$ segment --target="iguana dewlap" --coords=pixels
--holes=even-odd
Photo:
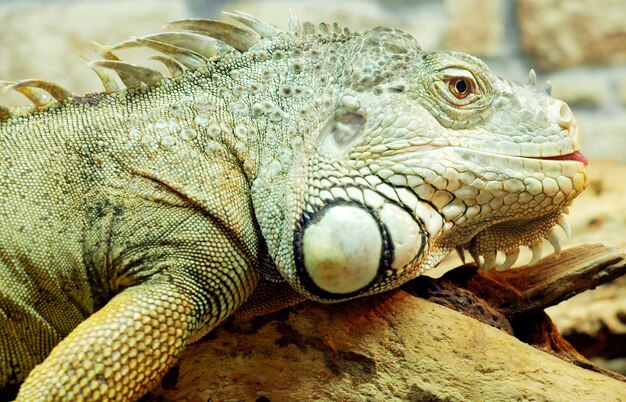
[[[533,262],[540,257],[542,238],[547,238],[559,252],[555,224],[569,231],[562,214],[588,183],[578,124],[567,105],[536,89],[534,72],[524,86],[495,77],[483,62],[469,55],[449,51],[423,52],[412,37],[394,29],[378,28],[359,34],[331,25],[293,24],[288,34],[243,13],[232,14],[242,27],[206,20],[186,20],[169,23],[165,32],[97,48],[103,60],[88,62],[103,81],[106,92],[77,96],[52,83],[36,80],[0,84],[4,91],[18,90],[35,104],[34,110],[0,110],[0,387],[23,382],[17,400],[137,400],[172,366],[186,345],[202,336],[242,306],[248,314],[272,310],[305,298],[326,302],[336,302],[390,290],[433,267],[452,250],[468,250],[484,269],[511,267],[521,245],[533,248]],[[121,61],[114,52],[137,46],[153,49],[172,77]],[[505,254],[504,262],[496,263],[497,252]]]

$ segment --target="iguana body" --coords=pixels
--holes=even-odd
[[[147,46],[170,56],[161,58],[175,77],[170,78],[117,61],[112,48],[101,48],[105,61],[91,63],[110,93],[65,99],[69,93],[51,84],[33,81],[10,86],[42,105],[32,86],[46,89],[61,103],[29,114],[0,109],[0,284],[0,385],[24,382],[17,400],[136,400],[171,367],[184,347],[216,326],[258,291],[244,309],[252,313],[282,307],[302,297],[332,303],[392,289],[432,267],[453,249],[467,249],[491,269],[498,250],[509,254],[505,265],[511,265],[521,244],[538,251],[542,236],[557,244],[552,228],[587,181],[577,125],[567,105],[533,89],[496,78],[479,59],[455,52],[422,52],[411,36],[382,27],[360,35],[323,24],[318,28],[306,23],[288,35],[241,13],[235,16],[256,32],[208,21],[181,21],[169,27],[188,32],[135,39],[117,47]],[[105,69],[114,69],[130,90],[118,90]],[[237,49],[206,38],[208,34],[223,39]]]

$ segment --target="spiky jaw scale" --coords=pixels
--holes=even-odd
[[[562,248],[561,243],[561,235],[557,226],[561,228],[567,237],[571,237],[571,231],[564,214],[568,212],[567,207],[549,215],[532,220],[515,222],[507,221],[492,226],[480,232],[467,243],[457,246],[457,250],[462,254],[465,249],[469,252],[481,271],[486,272],[494,268],[500,271],[509,269],[516,263],[520,254],[520,247],[524,246],[529,248],[532,253],[531,259],[527,262],[529,266],[534,264],[543,256],[543,239],[547,240],[554,250],[555,257],[559,256]],[[504,261],[498,264],[498,254],[504,254]]]

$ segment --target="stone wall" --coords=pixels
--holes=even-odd
[[[80,55],[95,59],[99,58],[93,50],[92,40],[104,44],[114,44],[133,36],[157,32],[165,21],[187,16],[187,8],[183,2],[159,0],[111,1],[103,2],[91,1],[75,2],[63,1],[36,1],[0,0],[0,80],[15,81],[31,78],[40,78],[58,83],[78,94],[103,90],[100,80],[81,59]],[[20,94],[6,93],[0,99],[0,105],[20,106],[28,104]],[[148,62],[143,57],[140,62],[155,67],[160,63]]]
[[[11,80],[38,77],[61,83],[77,93],[99,90],[98,78],[80,61],[79,54],[95,57],[90,40],[111,44],[129,37],[158,31],[164,21],[186,17],[202,17],[219,18],[219,10],[243,10],[287,30],[289,10],[301,20],[322,21],[336,21],[357,30],[364,30],[379,25],[399,27],[413,34],[425,50],[449,48],[468,52],[485,59],[497,74],[513,81],[525,81],[530,67],[537,69],[540,81],[548,79],[552,82],[553,94],[569,103],[583,126],[585,154],[592,159],[611,159],[626,163],[626,12],[626,0],[345,0],[172,0],[47,1],[3,0],[0,4],[0,79]],[[2,105],[23,102],[17,95],[9,97],[3,95]]]

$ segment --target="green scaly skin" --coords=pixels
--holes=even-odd
[[[522,245],[536,247],[542,236],[553,239],[553,227],[587,182],[584,164],[573,160],[539,160],[580,150],[579,129],[567,105],[529,87],[497,79],[480,60],[458,52],[422,52],[412,36],[382,27],[361,34],[306,27],[302,31],[262,39],[244,53],[233,52],[194,71],[139,88],[75,98],[40,112],[20,113],[0,109],[0,328],[0,385],[22,384],[17,400],[137,400],[173,365],[183,349],[239,309],[249,315],[273,310],[305,298],[331,303],[390,290],[436,265],[450,251],[460,247],[483,257],[486,268],[493,266],[497,250],[512,254]]]

